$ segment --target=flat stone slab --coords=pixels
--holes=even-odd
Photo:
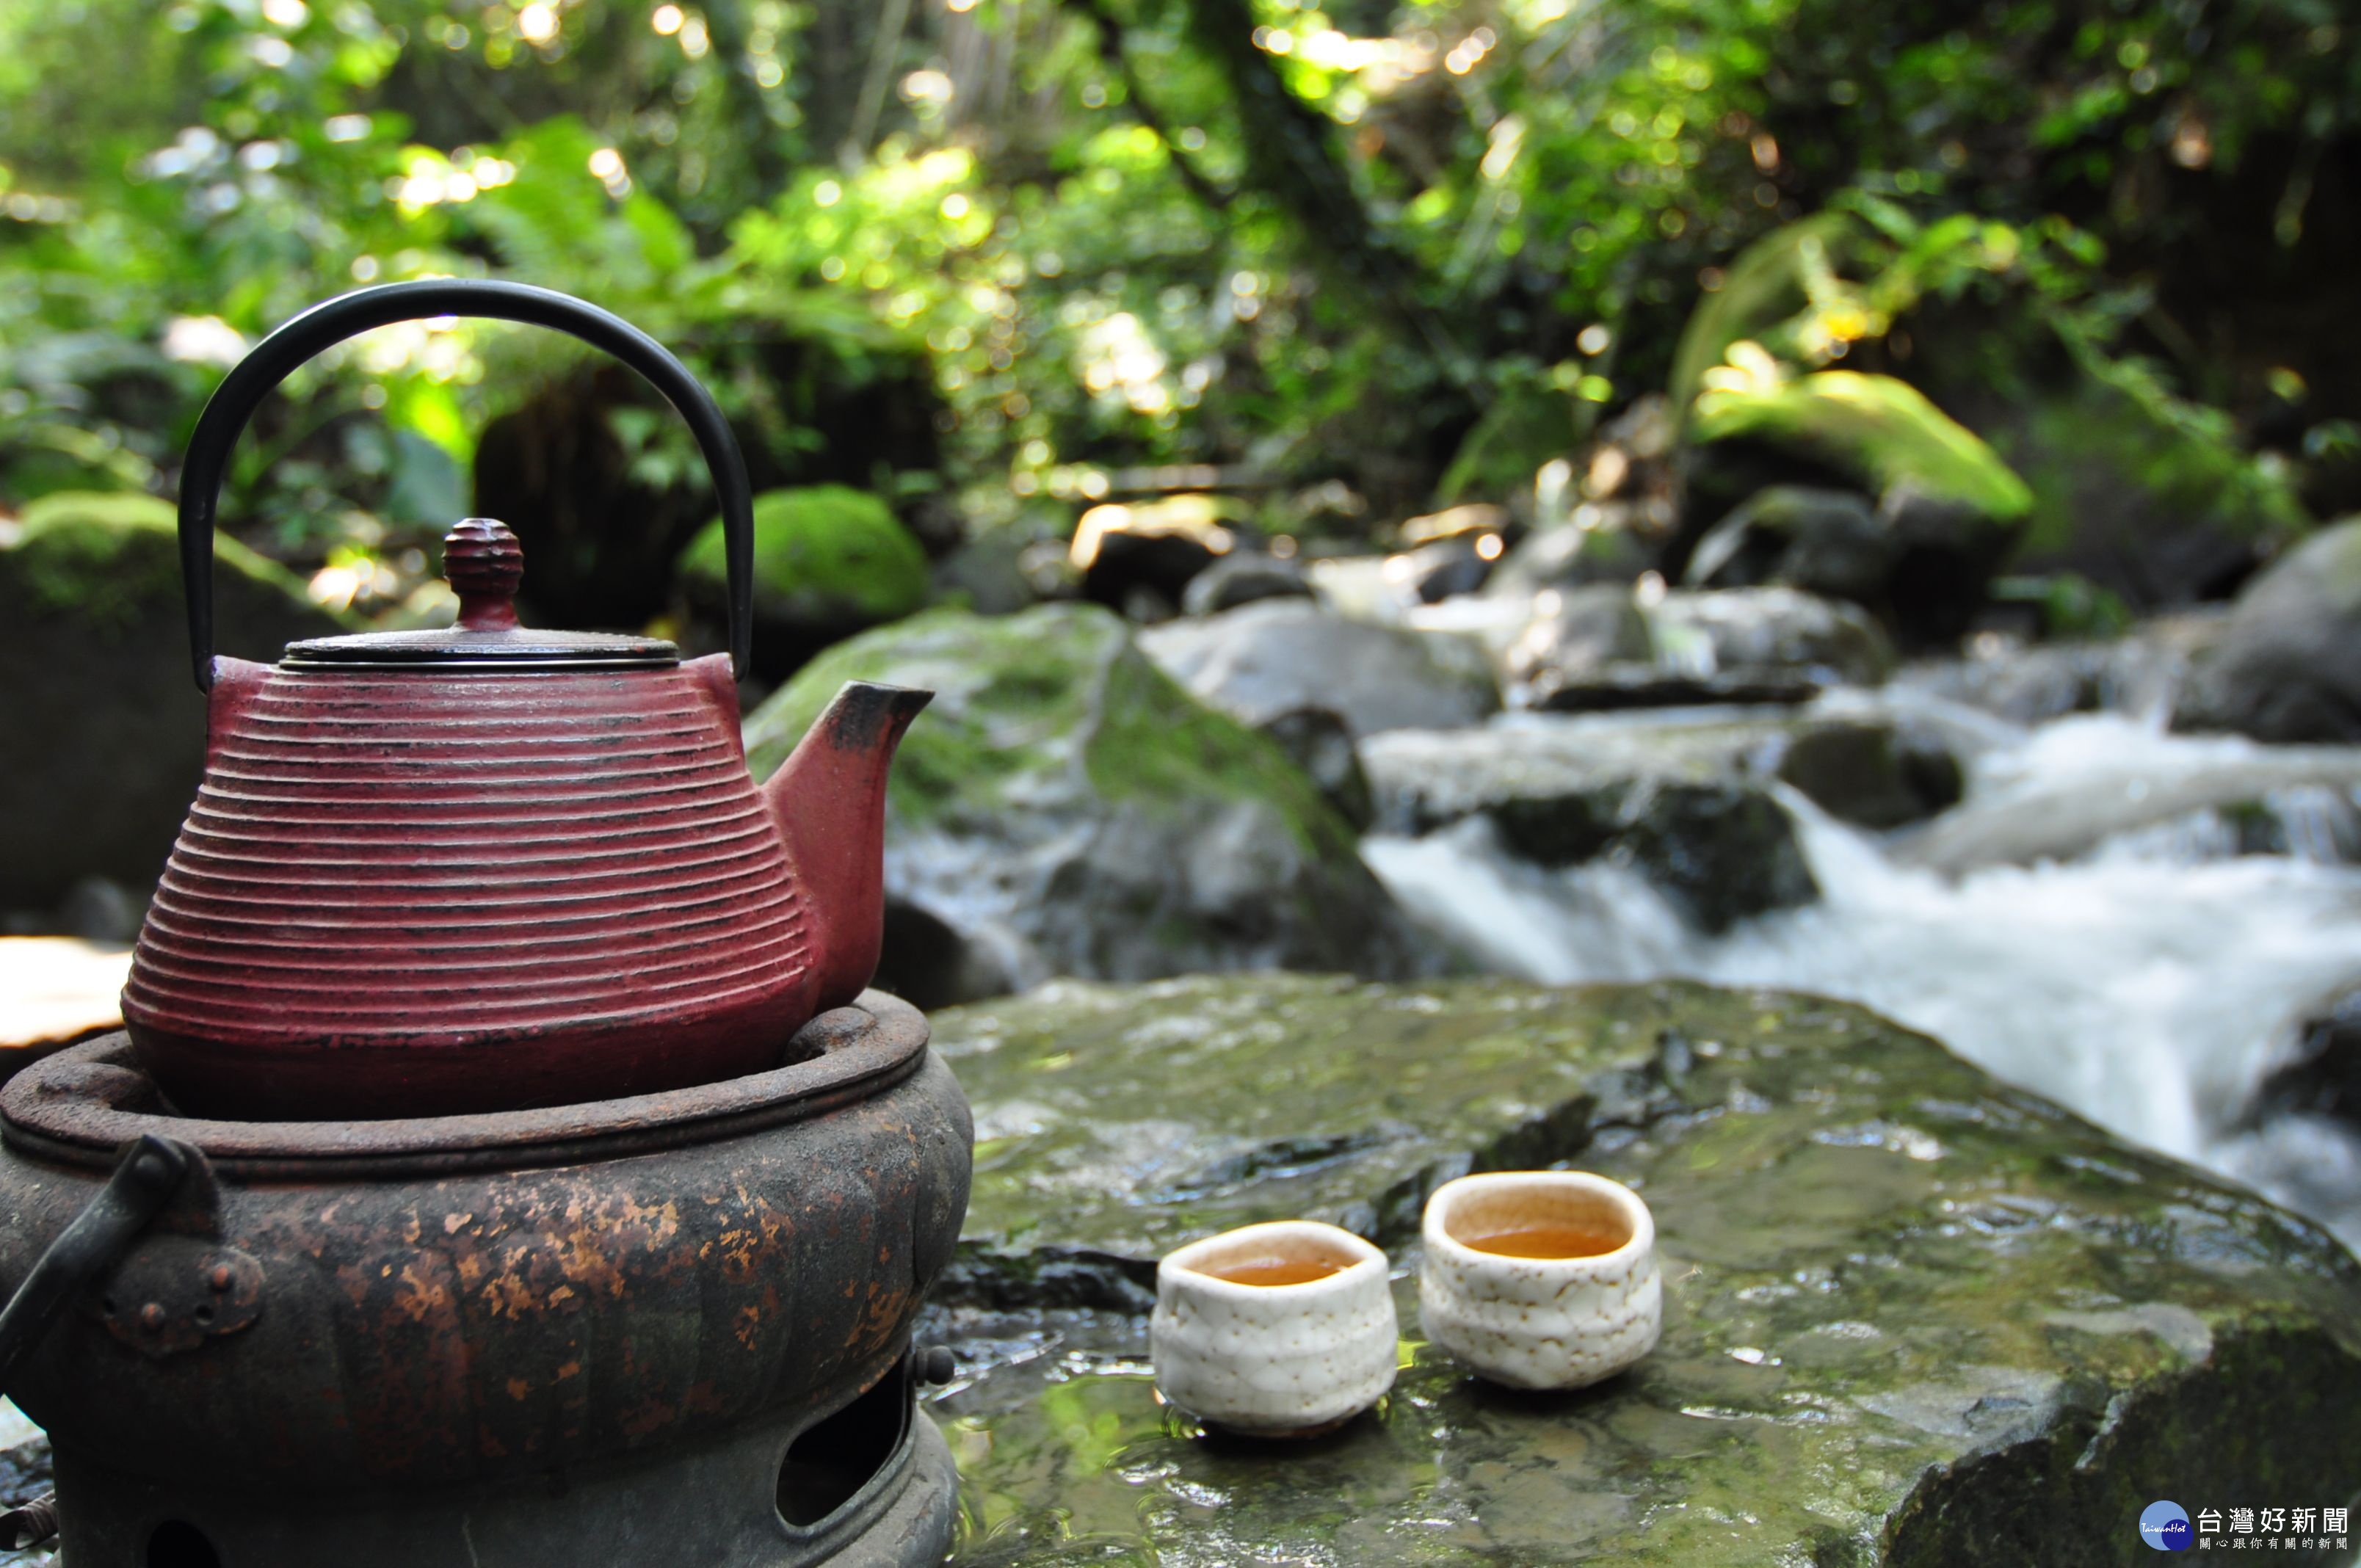
[[[971,1525],[957,1563],[1741,1564],[2120,1563],[2135,1560],[2138,1513],[2158,1497],[2200,1508],[2351,1507],[2361,1483],[2361,1265],[2318,1228],[2178,1164],[2136,1150],[1861,1008],[1813,998],[1678,984],[1554,991],[1488,980],[1385,986],[1312,977],[1230,976],[1123,988],[1069,984],[940,1015],[936,1035],[975,1104],[979,1146],[968,1240],[929,1329],[960,1351],[963,1378],[936,1402],[961,1464]],[[1426,1191],[1467,1169],[1553,1164],[1605,1171],[1642,1190],[1655,1213],[1667,1296],[1663,1343],[1631,1374],[1573,1396],[1513,1396],[1476,1382],[1417,1337],[1415,1220]],[[1396,1259],[1404,1370],[1383,1409],[1309,1444],[1255,1445],[1208,1436],[1154,1397],[1144,1324],[1157,1255],[1228,1225],[1297,1214],[1338,1220],[1381,1241]],[[2333,1538],[2292,1560],[2350,1562]]]
[[[120,996],[132,958],[127,948],[66,938],[0,938],[0,1078],[10,1065],[83,1037],[121,1028]]]

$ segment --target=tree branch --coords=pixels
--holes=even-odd
[[[868,153],[883,107],[884,95],[906,30],[911,0],[884,0],[884,10],[873,41],[873,51],[849,133],[840,154],[848,170],[853,168]]]
[[[1232,88],[1243,124],[1249,180],[1280,204],[1316,257],[1417,334],[1452,383],[1471,391],[1477,389],[1471,365],[1438,315],[1419,297],[1413,268],[1378,231],[1355,193],[1348,170],[1334,144],[1331,122],[1289,90],[1275,65],[1254,42],[1256,24],[1249,0],[1186,0],[1189,33],[1192,42],[1213,60]]]
[[[1166,148],[1181,182],[1210,214],[1217,216],[1224,212],[1235,194],[1220,187],[1200,169],[1174,137],[1148,99],[1124,48],[1122,24],[1107,10],[1104,0],[1067,0],[1068,5],[1090,18],[1096,28],[1100,58],[1125,85],[1126,107],[1137,121],[1156,135]]]

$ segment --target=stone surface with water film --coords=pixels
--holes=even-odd
[[[2361,1265],[2321,1232],[2256,1198],[2125,1145],[1858,1007],[1809,997],[1676,984],[1554,991],[1492,980],[1382,986],[1328,978],[1243,976],[1118,988],[1071,983],[939,1017],[936,1035],[976,1107],[978,1146],[968,1241],[928,1331],[959,1347],[963,1376],[935,1406],[961,1458],[969,1528],[954,1561],[966,1565],[1064,1563],[1884,1564],[2126,1562],[2140,1509],[2159,1496],[2198,1508],[2349,1506],[2361,1474]],[[1328,1438],[1281,1447],[1220,1441],[1159,1406],[1148,1369],[1145,1320],[1155,1257],[1185,1241],[1246,1222],[1301,1214],[1345,1223],[1391,1249],[1405,1333],[1415,1336],[1415,1221],[1425,1193],[1467,1169],[1557,1164],[1601,1171],[1636,1186],[1654,1210],[1667,1298],[1662,1345],[1632,1373],[1572,1396],[1511,1396],[1475,1382],[1413,1337],[1387,1404]]]

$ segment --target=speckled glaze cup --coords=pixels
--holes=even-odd
[[[1560,1390],[1586,1387],[1628,1368],[1653,1349],[1661,1332],[1662,1295],[1652,1215],[1637,1194],[1616,1181],[1587,1173],[1541,1171],[1479,1174],[1448,1182],[1431,1197],[1423,1212],[1421,1317],[1427,1338],[1488,1380],[1521,1389]],[[1510,1255],[1468,1245],[1466,1239],[1557,1225],[1598,1233],[1617,1245],[1592,1255],[1548,1257]]]
[[[1289,1220],[1244,1227],[1187,1245],[1162,1258],[1158,1270],[1158,1301],[1149,1327],[1156,1383],[1169,1401],[1213,1426],[1239,1433],[1275,1438],[1310,1436],[1332,1428],[1373,1405],[1393,1384],[1400,1330],[1384,1253],[1367,1242],[1334,1225]],[[1216,1277],[1219,1271],[1277,1263],[1329,1264],[1335,1271],[1301,1283],[1250,1284]]]

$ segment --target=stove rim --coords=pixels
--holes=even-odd
[[[0,1088],[0,1143],[28,1157],[96,1169],[111,1167],[124,1144],[151,1132],[193,1145],[219,1174],[258,1181],[412,1178],[587,1163],[710,1143],[823,1114],[871,1098],[912,1076],[927,1058],[930,1029],[923,1012],[873,988],[849,1006],[818,1015],[796,1034],[811,1053],[789,1065],[719,1082],[648,1094],[521,1111],[375,1121],[241,1122],[125,1108],[117,1102],[153,1084],[136,1061],[127,1032],[117,1031],[30,1063]]]

